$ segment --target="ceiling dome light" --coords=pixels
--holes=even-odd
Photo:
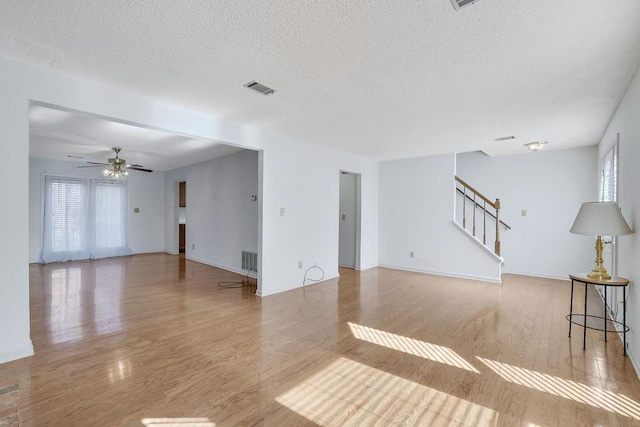
[[[541,150],[546,146],[548,142],[546,141],[534,141],[536,142],[531,142],[523,145],[525,147],[532,151],[536,152]]]

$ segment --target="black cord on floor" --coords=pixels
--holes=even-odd
[[[312,281],[322,281],[324,278],[324,273],[323,269],[318,266],[310,266],[305,272],[302,285],[304,287],[306,283],[307,280]],[[321,271],[322,275],[319,279],[308,278],[307,275],[310,270],[312,270],[313,269],[318,269]]]
[[[253,271],[257,273],[257,269],[253,268],[247,270],[247,274],[245,280],[238,282],[230,282],[224,281],[218,282],[218,285],[223,288],[231,289],[235,288],[252,287],[257,287],[257,278],[252,283],[249,279],[249,274]]]

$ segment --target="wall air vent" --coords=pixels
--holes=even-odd
[[[253,271],[257,271],[258,264],[257,261],[257,253],[242,250],[241,255],[241,266],[242,270]]]
[[[246,87],[254,90],[263,94],[264,95],[268,95],[272,94],[276,91],[275,90],[266,86],[255,81],[252,81],[243,85]]]
[[[451,0],[455,10],[457,11],[462,8],[469,5],[474,3],[479,0]]]

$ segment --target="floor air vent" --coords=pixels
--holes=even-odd
[[[242,259],[241,266],[242,270],[251,271],[257,271],[257,253],[250,252],[246,251],[242,251]]]
[[[268,95],[272,94],[276,91],[275,90],[266,86],[255,81],[251,81],[243,86],[252,89],[261,93],[264,95]]]
[[[451,0],[452,3],[456,11],[464,7],[474,3],[479,0]]]

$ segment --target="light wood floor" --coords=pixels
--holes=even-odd
[[[24,426],[169,426],[171,421],[182,427],[254,425],[281,426],[398,425],[611,426],[640,424],[640,383],[616,336],[605,344],[600,332],[588,331],[587,351],[582,351],[582,329],[576,327],[572,338],[568,338],[569,282],[505,275],[502,286],[378,268],[359,273],[341,268],[341,278],[265,298],[256,297],[251,288],[221,289],[216,282],[241,277],[172,255],[154,254],[96,261],[30,266],[31,332],[36,356],[0,365],[0,387],[18,384],[20,416]],[[600,304],[593,291],[592,310]],[[584,291],[579,291],[575,302],[579,305]]]

